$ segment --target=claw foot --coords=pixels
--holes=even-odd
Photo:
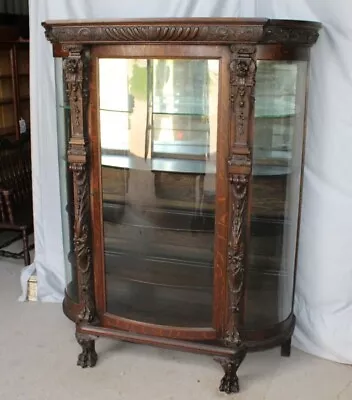
[[[232,373],[229,369],[229,372],[226,372],[224,376],[221,380],[220,387],[219,385],[219,390],[228,394],[235,393],[239,392],[239,382],[236,373]]]
[[[77,342],[78,342],[82,348],[82,352],[78,355],[77,365],[83,367],[81,368],[93,367],[96,365],[98,356],[95,350],[95,341],[91,339],[87,339],[86,337],[76,334]]]
[[[225,372],[225,373],[220,383],[219,390],[228,394],[233,393],[238,393],[240,388],[239,387],[239,381],[237,375],[237,371],[245,357],[247,352],[247,348],[243,345],[239,347],[234,355],[228,358],[223,359],[218,359],[220,362]]]

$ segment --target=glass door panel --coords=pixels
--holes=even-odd
[[[304,122],[307,67],[306,61],[258,61],[256,81],[255,130],[253,149],[251,235],[249,243],[249,267],[247,279],[247,294],[245,306],[245,324],[248,329],[264,328],[285,320],[291,312],[292,304],[297,226],[299,207]]]
[[[99,59],[99,107],[104,235],[107,311],[118,316],[143,322],[183,327],[211,327],[212,323],[216,153],[219,64],[218,60]]]

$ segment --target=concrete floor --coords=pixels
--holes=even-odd
[[[293,348],[291,358],[280,358],[279,349],[248,355],[239,371],[241,394],[229,396],[218,392],[217,388],[222,374],[222,368],[210,357],[172,351],[102,339],[97,341],[97,351],[100,358],[96,368],[83,370],[75,365],[79,348],[74,339],[74,326],[63,315],[60,304],[26,303],[16,302],[20,292],[19,276],[22,265],[20,261],[0,259],[1,304],[0,355],[0,400],[66,400],[91,399],[114,400],[126,399],[179,400],[232,398],[254,400],[352,400],[352,367],[333,363],[303,353]]]

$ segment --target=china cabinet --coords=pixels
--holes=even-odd
[[[61,151],[62,178],[68,184],[61,189],[67,200],[68,219],[66,241],[70,271],[64,306],[65,314],[76,323],[76,337],[82,349],[77,364],[84,367],[96,365],[95,339],[100,336],[213,355],[221,362],[225,372],[219,389],[228,393],[239,391],[237,370],[248,351],[280,346],[283,356],[290,354],[290,340],[294,327],[293,300],[301,198],[309,50],[318,38],[319,23],[260,19],[190,19],[95,21],[48,21],[43,23],[47,37],[52,43],[56,62],[59,132],[63,145]]]

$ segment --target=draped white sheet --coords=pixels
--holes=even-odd
[[[31,117],[35,235],[36,253],[33,265],[36,269],[38,282],[38,296],[41,301],[62,301],[66,278],[62,228],[67,215],[61,215],[57,127],[54,61],[50,44],[45,38],[41,22],[48,19],[188,17],[196,16],[222,17],[261,17],[318,20],[324,24],[319,41],[312,50],[305,179],[295,306],[297,325],[294,335],[294,344],[304,350],[319,356],[345,363],[352,363],[352,230],[352,158],[348,155],[352,144],[352,109],[351,105],[352,85],[352,32],[349,22],[352,11],[352,3],[344,0],[325,1],[317,0],[225,0],[159,0],[116,2],[109,0],[59,0],[30,0],[31,60]]]

